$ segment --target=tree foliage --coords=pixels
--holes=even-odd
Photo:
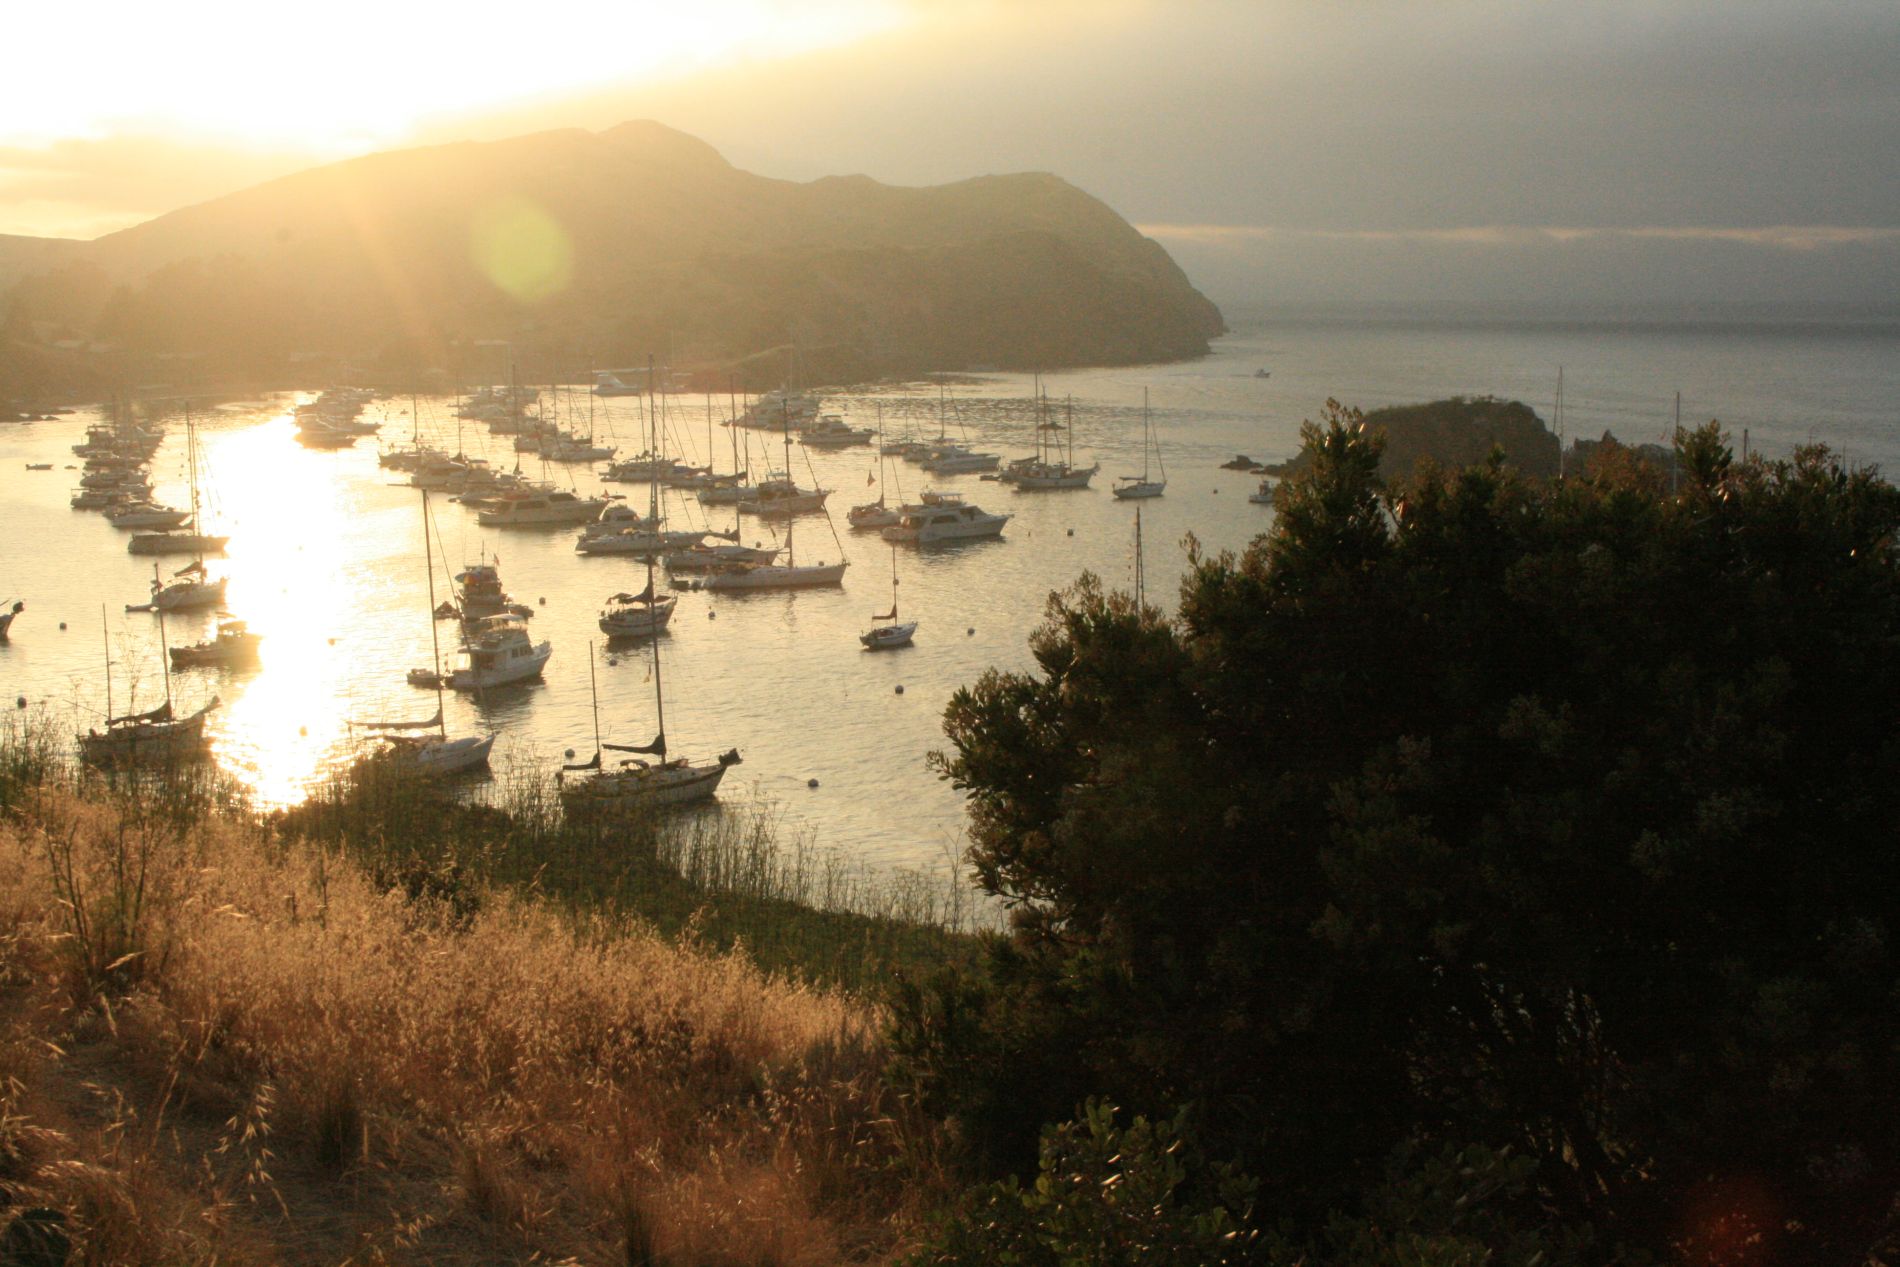
[[[1900,1016],[1893,949],[1900,786],[1900,598],[1894,563],[1900,492],[1815,445],[1780,461],[1737,461],[1716,425],[1678,435],[1676,487],[1636,462],[1610,460],[1568,482],[1535,481],[1493,462],[1388,488],[1378,477],[1379,443],[1334,404],[1303,436],[1312,467],[1282,488],[1275,527],[1242,555],[1197,559],[1173,621],[1085,580],[1052,601],[1030,673],[990,673],[951,701],[941,770],[969,795],[976,879],[1015,910],[1013,935],[983,977],[911,985],[894,1009],[900,1058],[923,1102],[959,1122],[974,1156],[999,1169],[1026,1166],[1037,1130],[1097,1094],[1152,1117],[1197,1104],[1206,1147],[1258,1177],[1261,1209],[1310,1229],[1367,1199],[1400,1149],[1484,1146],[1522,1158],[1550,1218],[1594,1222],[1627,1242],[1719,1261],[1733,1238],[1855,1262],[1884,1235],[1900,1180]]]

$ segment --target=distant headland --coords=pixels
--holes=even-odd
[[[25,390],[74,391],[105,382],[285,382],[345,370],[379,378],[433,369],[456,376],[500,377],[508,344],[525,375],[637,364],[656,352],[677,368],[718,369],[754,389],[782,381],[792,347],[806,382],[924,371],[1051,368],[1177,360],[1203,355],[1225,322],[1164,250],[1100,201],[1049,173],[983,176],[931,188],[902,188],[851,175],[800,183],[740,172],[704,142],[653,122],[630,122],[597,133],[575,130],[379,153],[300,172],[87,242],[0,237],[0,379]]]

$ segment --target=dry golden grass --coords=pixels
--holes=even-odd
[[[571,917],[536,900],[489,889],[473,911],[381,890],[340,854],[276,839],[242,816],[200,818],[187,827],[137,801],[91,788],[83,795],[47,794],[0,824],[0,1182],[13,1192],[13,1213],[38,1203],[65,1213],[79,1263],[498,1262],[808,1264],[889,1259],[940,1182],[928,1134],[882,1084],[878,1016],[862,1001],[763,974],[742,955],[666,940],[624,919]]]

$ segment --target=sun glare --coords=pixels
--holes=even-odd
[[[845,43],[890,27],[901,16],[896,0],[845,0],[817,5],[787,0],[706,0],[694,5],[610,4],[549,0],[525,12],[342,1],[318,7],[199,2],[115,8],[106,33],[90,9],[47,5],[9,17],[15,48],[41,53],[15,59],[0,87],[0,144],[39,146],[65,139],[127,134],[218,139],[252,145],[283,145],[339,152],[398,142],[424,123],[557,94],[657,79],[724,64],[776,57]],[[84,85],[73,83],[72,54],[85,58]]]

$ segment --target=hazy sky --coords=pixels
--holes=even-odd
[[[652,117],[704,138],[745,169],[797,179],[852,171],[907,185],[1024,169],[1053,171],[1100,197],[1164,243],[1216,300],[1510,299],[1542,300],[1891,299],[1900,294],[1900,5],[1897,0],[1519,3],[1389,0],[1257,1],[719,0],[602,6],[559,0],[489,10],[338,0],[318,10],[194,2],[129,10],[102,49],[97,18],[81,10],[5,20],[36,48],[82,51],[15,61],[0,84],[0,231],[89,236],[316,161],[388,146]]]

